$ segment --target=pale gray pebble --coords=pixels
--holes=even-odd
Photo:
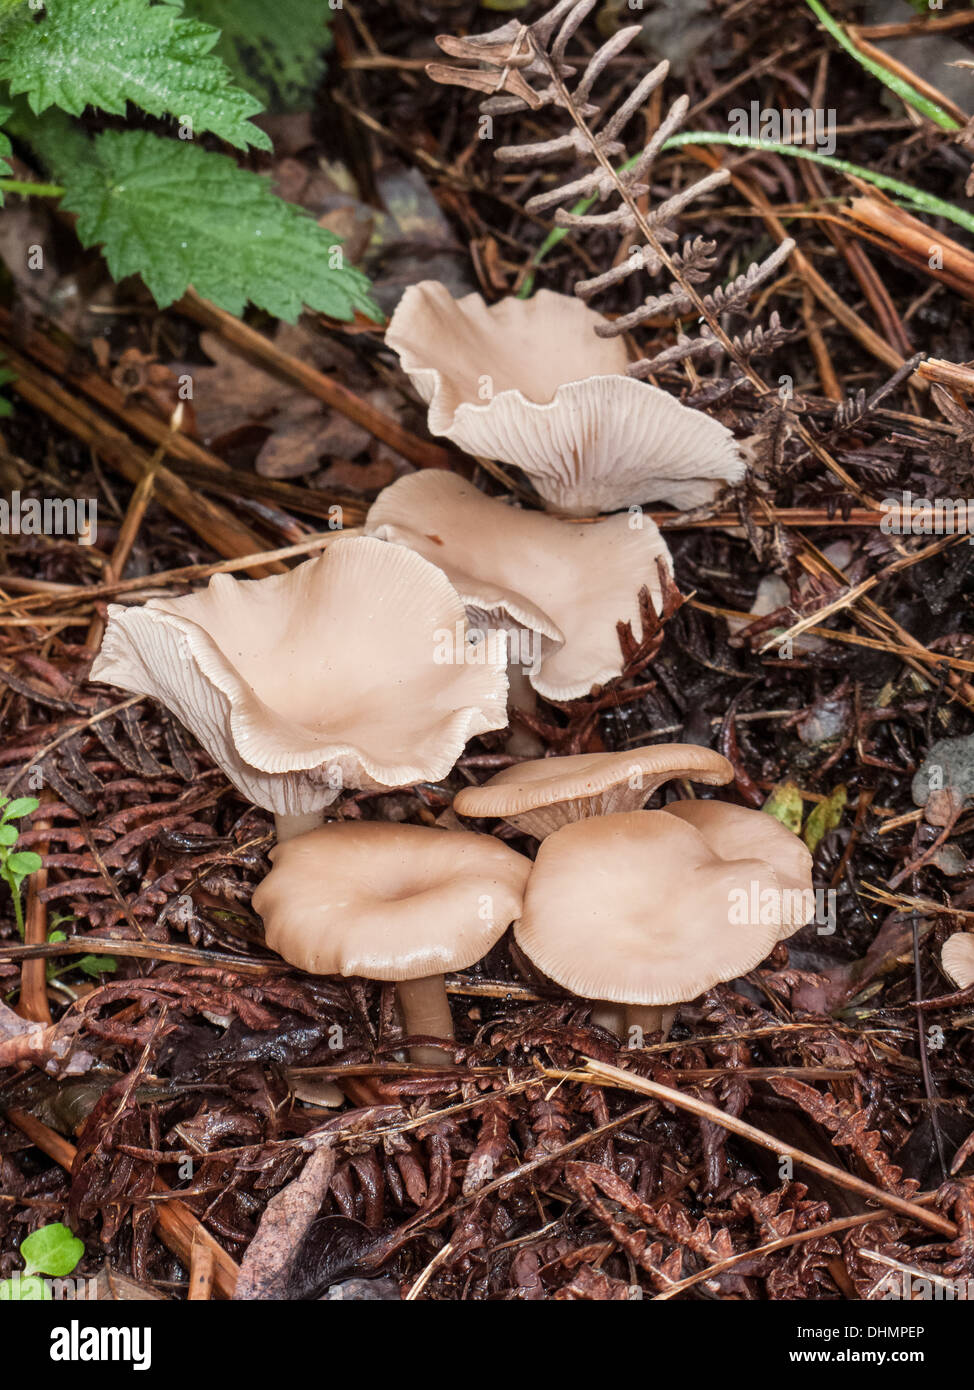
[[[399,1283],[391,1278],[368,1279],[354,1278],[330,1287],[325,1294],[322,1301],[342,1300],[347,1301],[400,1301]]]
[[[937,779],[943,789],[954,791],[962,800],[974,796],[974,735],[940,740],[932,745],[912,783],[912,794],[915,804],[922,806],[926,805],[931,793],[931,773],[934,768],[940,770]]]

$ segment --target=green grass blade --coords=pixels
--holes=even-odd
[[[955,131],[961,128],[960,124],[938,104],[923,95],[910,84],[864,54],[857,48],[844,29],[832,16],[819,0],[806,0],[807,5],[822,25],[841,47],[852,56],[861,67],[881,82],[907,104],[946,131]]]
[[[680,133],[671,137],[662,148],[670,149],[688,145],[726,145],[736,148],[763,150],[816,163],[844,174],[851,175],[893,194],[913,209],[947,219],[974,235],[974,216],[953,204],[902,181],[839,158],[822,154],[810,147],[791,145],[723,133],[699,131]]]

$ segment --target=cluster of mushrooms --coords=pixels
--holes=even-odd
[[[192,732],[242,795],[275,816],[278,840],[270,872],[253,896],[270,948],[306,972],[394,981],[414,1062],[441,1065],[455,1035],[443,975],[479,962],[513,923],[518,946],[544,976],[596,1005],[595,1020],[624,1037],[628,1027],[668,1031],[677,1005],[752,968],[812,915],[811,857],[799,839],[769,815],[712,800],[678,799],[661,810],[641,809],[666,782],[726,784],[734,771],[721,755],[693,745],[655,745],[629,752],[525,760],[455,796],[454,812],[483,824],[502,819],[541,843],[534,862],[489,831],[339,818],[336,803],[343,789],[382,791],[440,781],[450,774],[470,737],[509,726],[509,703],[577,699],[623,674],[617,624],[636,621],[644,586],[659,607],[659,563],[669,568],[667,545],[641,505],[657,498],[685,508],[707,501],[744,471],[730,432],[649,384],[627,377],[623,340],[598,336],[602,317],[574,298],[545,292],[487,307],[477,294],[455,302],[443,285],[428,281],[407,291],[386,336],[427,407],[429,427],[471,454],[516,466],[531,479],[547,510],[527,510],[487,495],[452,472],[431,470],[406,474],[378,495],[360,532],[338,532],[323,553],[284,574],[242,582],[220,573],[199,593],[112,608],[91,678],[160,700]]]

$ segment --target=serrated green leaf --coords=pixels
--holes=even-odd
[[[250,91],[273,110],[295,110],[312,95],[325,69],[324,52],[332,45],[329,25],[333,11],[327,0],[254,0],[185,0],[187,12],[219,29],[222,34],[214,51],[224,60],[239,85]]]
[[[20,1252],[27,1274],[41,1273],[53,1277],[62,1277],[71,1273],[84,1255],[85,1249],[83,1242],[61,1223],[53,1223],[36,1230],[21,1243]]]
[[[54,105],[76,117],[90,104],[112,114],[124,115],[129,100],[154,116],[171,116],[191,123],[192,133],[210,131],[238,147],[272,148],[268,137],[248,119],[262,108],[251,93],[234,86],[223,62],[211,52],[220,34],[208,25],[181,16],[179,4],[131,0],[48,0],[40,13],[26,8],[6,26],[0,61],[0,78],[9,81],[11,94],[25,94],[35,115]]]
[[[809,850],[814,853],[825,834],[839,825],[847,802],[847,787],[839,784],[825,800],[816,804],[807,821],[804,834],[805,843]]]
[[[25,1277],[0,1281],[0,1301],[53,1301],[53,1293],[47,1282],[36,1276],[30,1275]]]
[[[4,131],[0,130],[0,178],[10,175],[13,171],[6,157],[12,153],[12,148],[9,140]],[[11,115],[9,108],[0,107],[0,125]],[[0,207],[3,207],[4,195],[2,187],[0,187]]]
[[[2,808],[2,820],[18,819],[33,814],[39,808],[39,802],[37,798],[29,797],[20,797],[11,801]],[[12,379],[12,373],[9,378]]]
[[[161,308],[170,304],[190,287],[236,316],[241,314],[248,300],[281,319],[295,322],[303,306],[348,321],[357,309],[379,322],[382,313],[368,296],[369,282],[360,272],[339,263],[341,242],[298,209],[275,196],[265,178],[240,168],[231,158],[141,131],[109,132],[96,137],[86,159],[54,165],[66,191],[62,206],[78,214],[77,233],[85,246],[101,244],[111,273],[117,279],[140,273]]]
[[[15,876],[21,879],[39,870],[42,866],[41,856],[32,851],[19,851],[10,855],[6,863],[7,869]]]
[[[18,838],[18,831],[13,825],[7,824],[0,824],[0,846],[8,847],[14,844]]]

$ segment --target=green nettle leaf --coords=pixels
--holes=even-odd
[[[249,0],[186,0],[188,12],[222,31],[215,52],[225,61],[239,85],[254,93],[270,108],[293,111],[311,96],[325,69],[324,52],[331,46],[330,22],[333,11],[327,0]]]
[[[37,1229],[21,1243],[20,1252],[27,1274],[43,1274],[53,1277],[64,1277],[72,1272],[84,1254],[85,1246],[63,1223],[54,1223]]]
[[[201,295],[238,316],[249,300],[279,319],[295,322],[303,305],[337,319],[350,320],[357,309],[379,322],[383,315],[369,297],[369,280],[341,262],[341,242],[299,209],[275,196],[265,178],[239,168],[233,159],[189,144],[138,131],[107,132],[97,137],[83,159],[63,161],[53,152],[57,176],[66,189],[62,207],[78,214],[77,233],[85,246],[100,244],[113,277],[140,274],[162,309],[192,287]]]
[[[38,799],[31,797],[20,797],[11,801],[2,808],[2,820],[18,819],[33,814],[39,807]]]
[[[7,824],[0,824],[0,846],[8,847],[16,843],[18,836],[18,831],[13,825]]]
[[[53,1301],[53,1294],[47,1283],[41,1278],[30,1275],[25,1277],[0,1281],[0,1301]]]
[[[40,12],[25,7],[6,27],[0,61],[0,78],[9,81],[11,94],[25,94],[35,115],[54,105],[77,117],[89,104],[112,114],[124,115],[129,100],[156,117],[170,115],[187,124],[190,134],[210,131],[241,149],[251,145],[270,150],[271,140],[248,119],[262,108],[252,94],[232,85],[230,72],[212,51],[219,37],[219,30],[180,15],[180,5],[136,0],[49,0]]]
[[[11,175],[12,169],[6,157],[11,154],[12,148],[9,140],[4,132],[0,129],[0,178]],[[10,109],[0,107],[0,124],[10,116]],[[0,207],[4,202],[3,188],[0,186]]]

